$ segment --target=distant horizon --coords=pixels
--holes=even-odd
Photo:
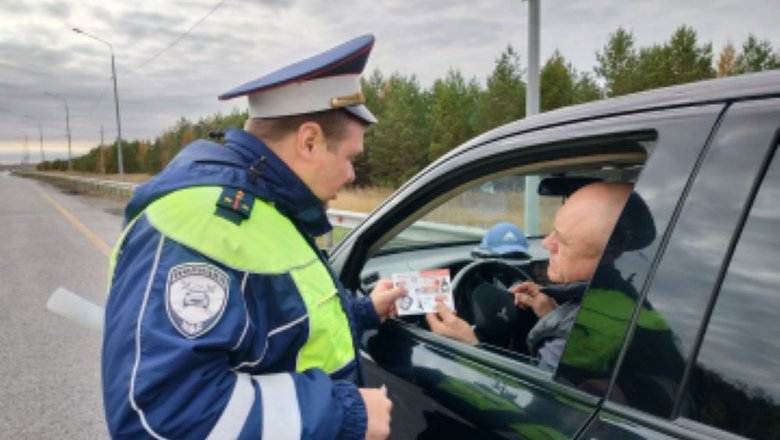
[[[24,140],[20,141],[0,141],[0,163],[5,164],[18,164],[22,162],[24,151]],[[44,133],[43,146],[44,154],[47,161],[59,159],[67,159],[68,144],[59,135],[56,139],[48,138]],[[91,140],[72,139],[71,146],[71,154],[74,159],[87,153],[98,145]],[[27,147],[29,150],[29,155],[30,163],[40,163],[40,144],[38,136],[28,138]],[[113,139],[106,142],[113,142]]]
[[[21,165],[23,160],[23,152],[21,151],[0,151],[0,164],[7,165]],[[52,153],[45,152],[45,156],[47,161],[62,159],[63,160],[67,160],[67,152],[62,153],[58,152],[50,152]],[[30,151],[29,165],[36,165],[41,162],[39,151]],[[86,152],[81,152],[78,154],[73,154],[74,159],[85,153]]]

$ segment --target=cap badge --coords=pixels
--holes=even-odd
[[[331,98],[330,103],[331,108],[336,109],[348,106],[361,104],[365,104],[365,98],[362,92],[358,92],[351,95],[336,97]]]

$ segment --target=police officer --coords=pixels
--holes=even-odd
[[[393,302],[406,292],[384,279],[369,296],[356,299],[346,293],[311,239],[331,230],[325,210],[340,188],[354,179],[353,159],[362,152],[364,130],[377,119],[364,107],[359,78],[374,43],[373,35],[365,35],[231,90],[220,99],[248,96],[250,117],[244,129],[227,131],[224,146],[200,139],[184,148],[159,175],[137,189],[125,212],[126,228],[112,256],[102,360],[102,378],[106,418],[113,438],[183,438],[342,439],[384,438],[389,434],[391,403],[382,390],[360,388],[359,334],[395,313]]]

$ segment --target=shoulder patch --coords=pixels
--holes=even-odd
[[[229,276],[223,271],[213,265],[204,263],[186,263],[172,267],[169,272],[166,288],[166,307],[169,318],[173,326],[186,338],[197,338],[212,329],[219,321],[225,310],[229,293]]]

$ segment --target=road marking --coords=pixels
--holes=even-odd
[[[108,257],[111,255],[111,248],[101,239],[81,222],[71,213],[42,190],[36,187],[34,188],[53,206],[74,226],[90,241],[101,251]]]

